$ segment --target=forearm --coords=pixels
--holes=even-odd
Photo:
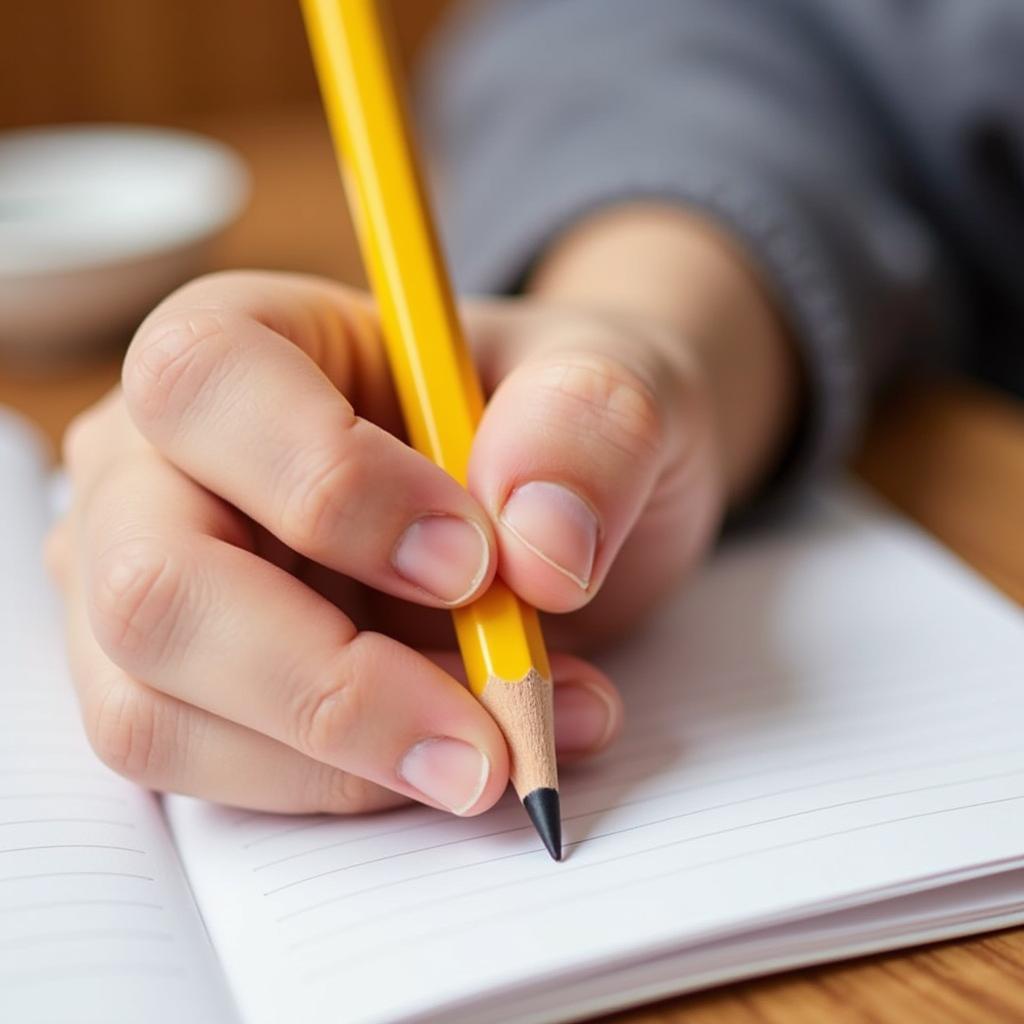
[[[783,323],[737,245],[708,220],[669,204],[639,203],[611,207],[579,222],[551,247],[529,279],[526,290],[546,300],[645,317],[666,324],[696,356],[708,380],[714,408],[728,498],[734,505],[755,490],[776,468],[794,428],[800,400],[799,364]]]
[[[910,172],[890,128],[837,53],[838,43],[814,28],[813,4],[724,1],[697,5],[648,0],[638,21],[632,5],[610,0],[548,0],[544,3],[487,2],[432,64],[429,130],[445,169],[446,248],[461,292],[479,294],[518,291],[533,268],[532,287],[549,297],[662,314],[700,350],[713,379],[734,502],[770,478],[779,492],[836,467],[856,444],[874,393],[919,347],[947,348],[958,339],[957,307],[965,283],[957,258],[906,189]],[[623,204],[643,201],[674,213],[645,219]],[[798,368],[788,365],[786,344],[770,305],[782,311]],[[772,299],[766,302],[744,259]]]

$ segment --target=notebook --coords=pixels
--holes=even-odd
[[[684,591],[603,663],[624,689],[629,723],[618,745],[598,762],[564,772],[562,796],[567,858],[553,864],[512,798],[477,819],[455,819],[421,807],[354,818],[276,816],[147,794],[103,768],[83,740],[61,650],[59,607],[38,565],[52,491],[42,455],[28,431],[9,419],[0,435],[0,1020],[23,1022],[235,1022],[239,1024],[413,1021],[554,1023],[755,974],[1024,922],[1024,621],[1021,613],[936,545],[847,482],[822,488],[784,520],[730,538]]]

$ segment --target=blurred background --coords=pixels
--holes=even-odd
[[[358,284],[362,275],[317,92],[297,0],[0,0],[0,403],[24,412],[56,444],[70,418],[105,392],[117,378],[122,352],[144,311],[184,278],[211,269],[256,267],[319,273]],[[220,209],[227,224],[147,283],[135,306],[118,294],[130,281],[123,267],[101,287],[81,282],[75,299],[40,300],[30,286],[35,268],[18,243],[20,227],[34,207],[3,192],[3,174],[13,166],[12,147],[24,146],[26,129],[90,122],[151,125],[187,130],[224,143],[245,162],[249,192],[241,210]],[[861,476],[1019,600],[1024,601],[1024,414],[1019,402],[959,378],[905,388],[881,409],[855,465]],[[402,57],[410,70],[454,0],[389,0]],[[106,298],[121,298],[132,313],[99,337],[84,328],[86,309]],[[55,344],[33,345],[28,325],[15,323],[18,312],[64,318]],[[116,162],[92,177],[122,176],[126,187],[134,182],[130,166]],[[63,243],[70,220],[53,216],[53,243]],[[224,163],[225,155],[215,147],[210,159]],[[31,160],[21,176],[32,184]],[[58,172],[51,158],[43,170]]]
[[[44,5],[6,0],[2,4],[4,32],[0,39],[0,66],[3,70],[3,91],[0,95],[0,122],[4,127],[84,120],[140,121],[176,125],[204,115],[246,114],[262,108],[316,100],[316,90],[298,4],[292,0],[52,0]],[[402,53],[411,59],[443,7],[442,0],[390,0]]]
[[[11,130],[86,123],[154,125],[196,132],[227,144],[246,163],[249,193],[239,216],[183,264],[179,277],[219,268],[257,267],[320,273],[356,283],[363,280],[317,90],[297,0],[53,0],[45,4],[0,0],[0,168],[4,161],[3,140],[20,139]],[[3,294],[0,290],[0,402],[24,411],[55,441],[73,414],[100,396],[117,376],[118,355],[131,336],[131,323],[97,337],[75,339],[73,326],[57,348],[40,345],[33,351],[5,342]],[[446,0],[389,0],[397,42],[410,74],[419,51],[449,4]],[[17,210],[0,202],[0,275],[19,276],[24,268],[7,266],[17,245],[10,232]],[[8,294],[8,323],[15,299],[28,294],[20,284]]]

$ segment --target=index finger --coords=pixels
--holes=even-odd
[[[123,383],[129,413],[142,434],[185,473],[254,519],[291,548],[324,565],[401,598],[427,604],[451,606],[467,602],[489,584],[494,572],[493,533],[486,513],[463,487],[387,430],[360,413],[358,406],[387,414],[388,377],[366,302],[341,288],[282,275],[228,275],[181,290],[146,321],[134,339],[124,364]],[[337,388],[345,385],[352,400]]]

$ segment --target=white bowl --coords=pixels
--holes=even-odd
[[[104,125],[0,132],[0,353],[33,361],[72,354],[127,334],[157,301],[200,268],[204,245],[239,212],[248,192],[248,177],[240,160],[219,143],[189,133],[144,127]]]

